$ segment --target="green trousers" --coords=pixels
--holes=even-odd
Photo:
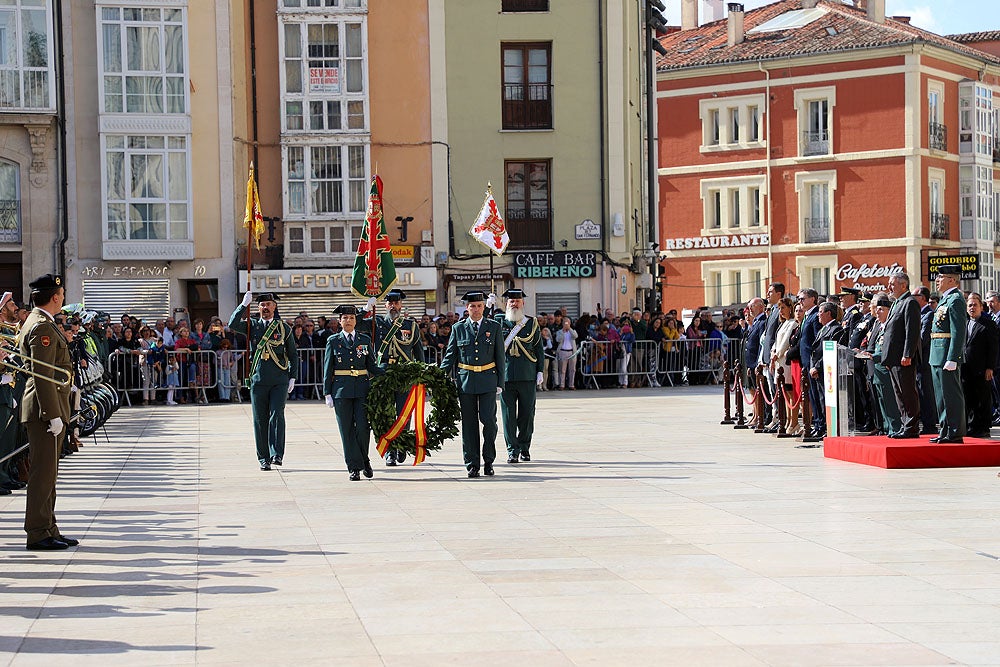
[[[876,398],[882,428],[888,434],[897,433],[902,430],[902,420],[891,384],[891,378],[888,368],[879,364],[874,364],[873,384],[875,388]]]
[[[955,371],[945,371],[942,366],[932,365],[931,370],[934,391],[939,419],[939,432],[942,437],[951,438],[963,437],[966,433],[966,416],[965,399],[961,379],[962,366],[961,363]]]
[[[270,462],[273,457],[284,458],[286,429],[284,412],[288,393],[288,381],[286,380],[278,384],[264,384],[256,382],[252,383],[250,390],[253,418],[253,424],[257,456],[261,463]]]
[[[48,431],[49,423],[31,421],[26,423],[30,447],[31,462],[27,490],[24,528],[27,534],[27,544],[38,542],[48,537],[57,538],[61,534],[57,525],[55,515],[56,489],[59,455],[61,448],[62,437],[57,437]]]
[[[496,456],[495,442],[498,429],[496,414],[496,391],[478,394],[459,393],[459,401],[461,410],[463,450],[465,464],[468,471],[480,470],[480,459],[483,463],[492,465]],[[480,424],[482,424],[482,448],[480,452]]]
[[[532,381],[507,381],[501,396],[501,411],[504,427],[504,436],[509,458],[515,458],[522,454],[529,454],[534,425],[536,401],[536,384]]]
[[[346,466],[350,472],[361,471],[369,461],[370,427],[367,417],[365,407],[366,398],[343,398],[335,399],[334,408],[342,441]]]

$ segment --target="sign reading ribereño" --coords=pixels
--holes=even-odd
[[[532,252],[512,253],[515,271],[515,278],[590,278],[596,276],[597,253],[593,251],[546,251]]]

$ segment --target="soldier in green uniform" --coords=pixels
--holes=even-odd
[[[496,454],[495,441],[498,430],[496,415],[496,396],[502,392],[505,380],[505,359],[501,328],[496,321],[484,317],[486,295],[482,292],[468,292],[463,298],[467,304],[469,316],[453,325],[440,367],[450,373],[457,372],[462,424],[463,454],[469,478],[478,478],[482,460],[484,475],[494,476],[493,464]],[[482,451],[480,452],[479,422],[483,427]]]
[[[961,376],[961,369],[967,333],[968,317],[965,299],[959,287],[962,270],[961,265],[944,265],[937,267],[936,288],[942,295],[934,315],[931,328],[930,363],[935,397],[939,416],[939,435],[929,440],[935,443],[962,443],[966,430],[966,411]]]
[[[297,350],[291,327],[276,315],[278,296],[272,293],[262,293],[257,298],[259,317],[250,319],[250,344],[251,364],[249,380],[256,450],[261,470],[271,470],[271,465],[282,466],[285,448],[285,420],[284,413],[287,396],[293,391],[298,367]],[[229,322],[230,329],[239,332],[246,332],[245,313],[254,296],[247,291],[241,304],[233,313]]]
[[[368,453],[370,442],[370,427],[367,417],[365,405],[370,386],[370,380],[376,369],[373,348],[370,336],[356,329],[358,311],[354,305],[341,305],[334,312],[340,315],[341,331],[329,337],[326,344],[324,366],[324,393],[327,406],[335,410],[350,480],[358,482],[362,471],[366,478],[373,478],[373,473]]]
[[[390,364],[414,361],[424,362],[425,358],[416,321],[404,316],[402,312],[402,302],[407,297],[402,290],[394,288],[385,294],[388,317],[376,316],[376,336],[374,340],[376,364],[379,372],[384,373]],[[385,457],[386,466],[393,466],[404,461],[407,454],[389,449]],[[397,414],[402,410],[408,394],[404,392],[396,395]]]
[[[495,315],[501,326],[506,357],[505,362],[505,382],[501,400],[501,410],[509,464],[515,464],[519,461],[530,461],[530,449],[534,423],[536,400],[536,388],[542,382],[544,365],[543,344],[539,325],[536,318],[524,315],[523,308],[525,294],[522,289],[512,288],[500,295],[507,300],[505,313]]]
[[[18,335],[19,354],[30,372],[20,410],[20,419],[27,429],[31,461],[27,491],[24,528],[27,534],[27,550],[59,550],[78,545],[79,541],[62,535],[57,525],[55,516],[56,484],[62,439],[70,418],[70,386],[57,383],[65,377],[53,370],[52,365],[65,370],[71,377],[73,370],[68,344],[61,330],[55,323],[54,316],[62,308],[65,298],[64,284],[61,275],[47,274],[30,283],[33,308]]]

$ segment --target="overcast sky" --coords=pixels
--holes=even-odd
[[[991,30],[1000,30],[1000,2],[996,0],[886,0],[886,15],[901,15],[910,16],[913,25],[942,35]],[[663,0],[667,7],[666,16],[669,24],[680,25],[680,0]],[[747,10],[769,4],[774,0],[742,0]],[[702,20],[705,21],[705,11],[701,10]],[[723,0],[724,8],[730,0]]]

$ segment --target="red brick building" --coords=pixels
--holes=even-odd
[[[763,293],[769,280],[783,281],[790,291],[808,286],[828,294],[846,285],[884,289],[892,271],[906,270],[914,284],[928,284],[930,258],[937,255],[978,255],[980,279],[966,281],[967,288],[995,289],[1000,199],[1000,57],[970,45],[913,27],[905,17],[884,17],[884,0],[846,4],[836,0],[785,0],[744,13],[742,5],[730,2],[728,18],[698,27],[689,25],[661,39],[667,54],[659,59],[657,79],[659,148],[660,248],[663,260],[663,303],[670,307],[733,304]]]

